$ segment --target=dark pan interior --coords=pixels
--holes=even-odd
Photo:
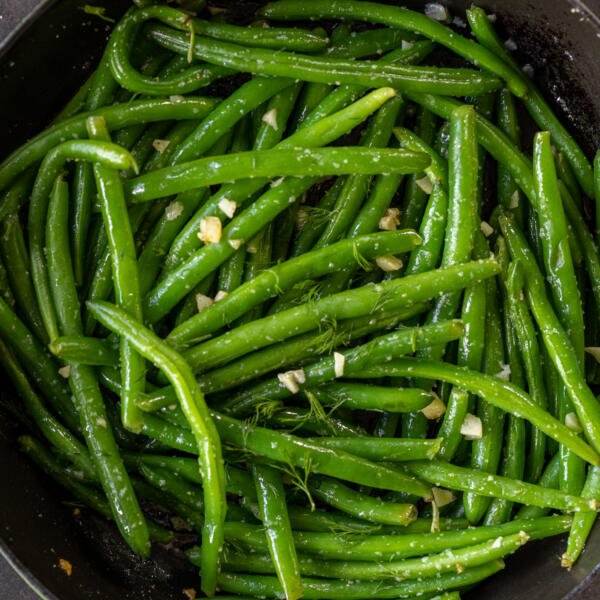
[[[34,586],[44,587],[46,596],[69,600],[85,598],[114,599],[182,599],[182,588],[194,586],[197,577],[178,554],[157,548],[152,561],[139,561],[124,547],[112,525],[86,512],[76,519],[68,496],[20,455],[13,442],[20,426],[14,424],[18,404],[8,382],[0,380],[0,474],[0,551],[8,553]],[[597,58],[600,54],[600,6],[600,0],[589,0],[586,5],[575,0],[504,0],[498,3],[487,0],[477,3],[497,14],[499,27],[516,41],[519,62],[532,64],[539,84],[590,155],[600,142],[600,81]],[[80,85],[94,66],[110,27],[106,23],[83,12],[84,0],[63,0],[52,4],[0,59],[0,158],[43,127]],[[600,556],[600,528],[596,528],[584,555],[570,574],[559,567],[558,557],[562,551],[564,539],[530,544],[509,562],[507,569],[470,593],[472,598],[521,600],[600,597],[600,582],[591,585],[598,591],[586,591]],[[222,0],[214,3],[229,8],[234,21],[245,22],[259,3]],[[118,16],[127,3],[117,0],[104,0],[108,15]],[[57,566],[59,557],[67,559],[74,565],[72,577],[66,577]],[[459,1],[447,3],[459,15],[470,2]]]

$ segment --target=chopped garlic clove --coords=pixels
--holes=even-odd
[[[585,347],[585,352],[589,354],[599,363],[600,363],[600,347]]]
[[[220,219],[215,216],[209,216],[202,219],[200,223],[200,230],[197,237],[203,242],[207,244],[213,243],[217,243],[220,241],[222,232],[222,225]]]
[[[223,290],[219,290],[215,296],[214,298],[214,302],[217,302],[228,296],[229,294],[228,292]]]
[[[219,209],[230,219],[232,219],[236,211],[237,207],[237,203],[228,199],[223,198],[218,204]]]
[[[511,368],[509,364],[501,363],[502,370],[495,375],[495,377],[504,381],[510,381],[511,373]]]
[[[195,297],[197,309],[199,313],[204,310],[213,304],[214,300],[210,297],[200,293],[198,293]]]
[[[494,230],[489,223],[485,221],[481,221],[480,225],[480,229],[485,236],[486,237],[490,237],[494,232]]]
[[[416,185],[426,194],[430,195],[432,193],[433,187],[432,183],[428,176],[426,176],[415,181]]]
[[[478,416],[468,413],[465,416],[465,417],[461,426],[460,433],[468,440],[481,439],[483,434],[483,428],[481,419]]]
[[[333,353],[334,363],[334,369],[335,377],[338,378],[342,377],[344,373],[345,362],[345,358],[343,354],[336,352]]]
[[[456,498],[453,492],[447,489],[442,488],[438,487],[433,487],[432,492],[434,501],[438,508],[445,506],[453,502]]]
[[[400,211],[396,208],[388,208],[385,213],[381,218],[378,225],[380,230],[389,231],[395,231],[400,223],[399,218]]]
[[[152,143],[153,148],[157,151],[162,154],[170,144],[170,140],[160,139],[155,139]]]
[[[277,110],[278,109],[274,108],[264,113],[261,119],[263,122],[270,126],[275,130],[278,131],[277,114]]]
[[[392,255],[386,255],[375,258],[375,261],[379,268],[386,272],[391,272],[396,271],[402,268],[403,264],[402,260]]]
[[[429,420],[434,420],[439,418],[446,412],[446,407],[443,401],[436,395],[430,404],[423,408],[420,412]]]
[[[570,412],[565,415],[565,426],[571,430],[577,433],[581,433],[583,430],[580,423],[576,413],[574,412]]]
[[[65,378],[65,379],[70,377],[71,369],[69,364],[58,369],[58,372],[61,377]]]
[[[165,207],[165,217],[167,221],[172,221],[176,219],[183,213],[184,207],[182,203],[178,201],[174,201]]]
[[[425,15],[431,19],[438,21],[448,21],[448,12],[445,6],[439,3],[431,2],[425,5],[424,10]]]
[[[230,239],[229,241],[228,239],[228,244],[234,249],[236,250],[240,248],[243,242],[243,240],[239,239]]]
[[[301,369],[297,370],[293,370],[277,374],[278,379],[291,393],[296,394],[300,389],[299,384],[305,383],[306,379],[304,371]]]

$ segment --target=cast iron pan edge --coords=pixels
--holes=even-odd
[[[6,470],[2,467],[2,487],[29,496],[18,509],[29,513],[29,520],[19,520],[18,536],[2,527],[0,531],[0,553],[36,594],[49,600],[67,600],[83,598],[137,598],[141,596],[180,598],[184,580],[173,582],[160,565],[150,567],[161,583],[170,584],[169,593],[160,584],[143,589],[144,565],[129,562],[124,575],[140,581],[141,588],[123,590],[111,565],[95,563],[94,557],[108,549],[115,559],[122,559],[122,549],[116,548],[114,540],[93,517],[85,528],[75,524],[62,504],[65,495],[19,455],[13,444],[0,438],[0,466],[19,464],[15,481],[4,477]],[[570,122],[588,153],[599,145],[600,88],[594,58],[600,55],[600,0],[590,1],[589,6],[575,0],[558,2],[505,1],[496,3],[489,0],[477,3],[499,14],[499,18],[519,44],[519,58],[534,65],[539,82],[554,99],[558,109],[575,106],[574,112],[563,113],[564,120]],[[73,11],[80,11],[75,35],[97,38],[99,48],[107,26],[83,15],[81,9],[86,2],[75,0],[0,0],[0,54],[18,57],[37,52],[38,70],[33,72],[40,78],[40,97],[32,98],[19,91],[20,85],[2,85],[3,92],[0,98],[0,120],[6,134],[0,140],[0,158],[38,130],[72,93],[92,66],[94,57],[88,55],[90,44],[71,40],[71,55],[59,52],[53,57],[52,37],[73,37],[65,21],[66,15],[73,21]],[[561,572],[556,559],[565,540],[555,540],[531,546],[529,554],[521,553],[509,563],[508,570],[477,589],[473,598],[546,599],[561,597],[580,600],[600,597],[600,566],[596,562],[600,556],[600,532],[597,528],[584,555],[568,578]],[[65,60],[65,55],[76,64],[62,74],[59,84],[38,67],[45,61]],[[55,568],[59,556],[74,557],[74,576],[69,580]],[[18,99],[20,118],[10,123],[3,104],[12,102],[13,94]],[[109,14],[116,15],[123,10],[124,2],[110,0],[96,3],[105,5]],[[8,423],[0,411],[0,432],[12,437]],[[460,9],[469,3],[459,0],[448,3]],[[583,57],[583,62],[574,62],[573,57]],[[219,4],[241,4],[222,0]],[[10,390],[2,389],[1,395],[10,394]],[[17,79],[9,76],[1,83]]]

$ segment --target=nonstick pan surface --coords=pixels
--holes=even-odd
[[[14,423],[18,404],[8,381],[0,379],[0,551],[19,569],[24,579],[44,597],[65,600],[97,599],[106,600],[181,600],[183,589],[197,585],[197,575],[176,552],[156,549],[152,561],[142,561],[131,555],[120,540],[114,526],[85,511],[75,518],[69,496],[19,454],[14,441],[20,426]],[[82,0],[0,0],[0,159],[42,128],[81,84],[95,64],[111,26],[84,12]],[[536,80],[589,155],[600,145],[600,0],[588,0],[587,4],[574,0],[481,0],[476,3],[496,14],[500,28],[517,42],[517,59],[534,67]],[[469,597],[490,600],[553,600],[566,597],[579,600],[600,598],[600,576],[594,577],[600,563],[600,527],[596,527],[582,558],[570,573],[560,568],[558,559],[564,545],[564,538],[532,543],[508,561],[507,569],[474,590]],[[228,7],[235,21],[245,23],[259,3],[221,0],[212,3]],[[105,0],[95,3],[106,7],[108,15],[117,17],[129,3],[122,0]],[[461,15],[470,2],[459,0],[447,3],[454,14]],[[70,578],[57,567],[60,557],[68,559],[74,567]],[[409,6],[420,7],[422,2],[406,2]]]

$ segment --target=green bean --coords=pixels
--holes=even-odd
[[[324,406],[333,405],[358,410],[371,410],[395,412],[412,412],[419,411],[430,403],[434,399],[434,395],[418,388],[407,388],[387,387],[351,382],[340,382],[318,387],[311,390]]]
[[[136,41],[136,34],[145,20],[152,19],[156,11],[172,11],[173,17],[181,23],[186,23],[189,17],[179,11],[163,7],[150,7],[140,10],[130,9],[113,30],[107,49],[110,69],[115,80],[127,90],[148,95],[171,95],[188,93],[208,85],[214,81],[229,74],[230,70],[210,65],[192,66],[182,72],[157,80],[153,77],[145,75],[135,69],[131,63],[129,56]]]
[[[545,410],[534,404],[526,393],[509,383],[494,377],[445,363],[407,358],[397,358],[383,367],[368,367],[362,371],[361,377],[402,376],[418,376],[445,380],[483,398],[504,411],[527,420],[542,431],[549,437],[563,444],[592,465],[598,465],[599,458],[595,450],[581,439],[571,430],[548,414]],[[358,375],[353,373],[354,378]]]
[[[506,429],[503,457],[500,474],[509,478],[522,480],[524,477],[526,457],[526,428],[523,420],[513,415],[508,415]],[[510,381],[522,389],[526,388],[525,377],[517,344],[509,301],[506,287],[500,285],[501,290],[503,318],[502,329],[504,342],[506,361],[510,368]],[[491,502],[484,519],[484,523],[504,522],[510,520],[513,504],[503,499],[494,498]],[[497,239],[497,253],[502,266],[502,281],[505,285],[509,265],[508,250],[504,240],[500,235]],[[535,446],[530,450],[535,451]]]
[[[230,96],[215,108],[177,148],[171,159],[172,165],[190,161],[202,155],[222,135],[236,124],[239,119],[293,83],[290,79],[282,78],[265,78],[255,77],[240,87]]]
[[[305,150],[270,150],[243,152],[231,155],[201,159],[147,173],[125,183],[126,192],[132,202],[143,202],[178,193],[190,188],[196,188],[225,182],[237,178],[246,173],[254,177],[265,177],[299,175],[306,177],[355,173],[369,174],[413,172],[426,167],[428,163],[427,158],[420,154],[388,149],[365,149],[357,147],[336,147]]]
[[[539,359],[540,353],[537,337],[537,333],[523,295],[522,288],[524,282],[522,278],[523,272],[519,268],[521,263],[513,263],[508,267],[508,271],[505,281],[509,312],[508,312],[510,324],[514,329],[525,371],[529,393],[534,402],[545,409],[547,405],[546,392],[542,367]],[[546,444],[544,434],[538,428],[531,428],[530,437],[530,445],[527,457],[526,472],[526,480],[532,482],[539,478],[544,464]]]
[[[332,348],[348,346],[355,340],[370,334],[393,327],[403,320],[424,312],[426,305],[421,304],[403,311],[394,311],[374,317],[370,315],[343,321],[339,324],[327,326],[322,330],[315,330],[272,345],[244,356],[219,368],[202,375],[198,379],[200,386],[208,393],[229,389],[266,373],[292,365],[304,363],[308,360],[329,352]]]
[[[198,514],[202,514],[204,507],[201,494],[198,488],[191,485],[179,477],[179,476],[159,467],[151,467],[140,462],[137,466],[140,474],[154,487],[177,499],[178,502],[183,504]]]
[[[462,306],[461,317],[465,327],[465,334],[459,341],[457,364],[475,370],[480,370],[483,360],[484,353],[487,286],[476,284],[465,289]],[[464,390],[454,387],[448,399],[445,415],[439,430],[439,437],[444,438],[440,452],[440,458],[450,461],[457,451],[460,443],[463,438],[460,431],[469,407],[469,394]]]
[[[340,352],[344,357],[344,375],[353,377],[371,363],[387,362],[395,356],[411,353],[420,348],[426,347],[435,341],[450,341],[458,338],[465,332],[460,321],[449,321],[425,326],[421,328],[403,328],[389,334],[382,336],[355,348]],[[277,379],[261,383],[231,397],[223,408],[236,414],[243,413],[264,399],[274,400],[288,397],[293,394]],[[336,376],[335,361],[334,357],[327,357],[304,367],[305,385],[309,387],[334,380]]]
[[[267,539],[271,561],[287,600],[295,600],[303,595],[303,586],[300,575],[300,570],[292,535],[292,528],[287,510],[286,499],[281,474],[272,467],[253,463],[252,470],[257,494],[261,520],[265,529],[265,535]]]
[[[496,406],[488,402],[483,398],[478,398],[477,415],[481,420],[483,429],[481,438],[473,440],[471,447],[471,455],[470,464],[471,468],[482,472],[496,473],[501,459],[504,424],[504,413]],[[490,376],[501,377],[505,366],[505,351],[502,328],[502,321],[498,299],[498,287],[495,279],[485,281],[486,291],[485,307],[486,305],[485,344],[483,352],[483,372]],[[463,500],[466,515],[471,523],[479,522],[486,512],[490,504],[490,500],[471,493],[464,493]]]
[[[123,464],[111,429],[108,423],[104,403],[95,374],[90,367],[70,362],[69,382],[81,423],[81,427],[100,481],[105,492],[114,518],[124,538],[135,551],[146,557],[149,553],[149,536],[147,526]],[[58,177],[52,191],[47,215],[46,234],[48,269],[50,293],[56,310],[57,324],[63,334],[77,337],[82,334],[80,310],[72,268],[68,235],[68,185]]]
[[[339,41],[332,40],[330,46],[325,50],[325,54],[331,56],[341,56],[345,58],[359,58],[382,54],[393,50],[401,46],[403,41],[406,42],[414,41],[414,36],[397,30],[392,28],[383,28],[356,32],[352,32]]]
[[[324,572],[329,577],[378,580],[385,579],[408,580],[434,576],[452,571],[463,571],[511,554],[526,543],[528,539],[527,534],[519,533],[493,540],[470,546],[429,556],[422,558],[416,558],[383,563],[350,561],[330,561],[304,556],[299,557],[299,566],[303,575],[320,577]],[[233,572],[245,572],[273,574],[273,566],[267,555],[245,554],[236,551],[226,554],[225,560],[226,570]]]
[[[548,488],[557,489],[559,485],[560,458],[558,450],[546,465],[541,475],[537,481],[537,485]],[[550,509],[533,506],[529,506],[525,505],[520,508],[516,515],[516,519],[534,519],[542,517],[550,513]]]
[[[416,245],[421,241],[412,231],[380,233],[362,236],[351,240],[342,240],[330,246],[304,254],[267,269],[226,297],[196,315],[188,321],[171,331],[167,338],[170,343],[176,346],[187,344],[230,323],[253,307],[280,293],[289,289],[303,279],[311,279],[333,272],[356,262],[358,256],[368,260],[380,255],[389,254],[396,254]]]
[[[116,301],[128,312],[137,319],[141,319],[141,301],[136,252],[121,181],[118,171],[95,162],[93,169],[110,251]],[[121,376],[123,381],[121,397],[121,416],[124,427],[134,432],[140,432],[141,426],[142,414],[133,401],[134,397],[145,390],[145,380],[146,368],[145,361],[132,347],[129,342],[121,340],[120,347]],[[100,117],[89,117],[87,127],[91,138],[108,142],[110,138],[104,119]]]
[[[592,292],[596,306],[600,306],[600,259],[598,256],[598,251],[592,235],[574,200],[564,184],[559,181],[559,188],[565,213],[582,247],[585,262],[589,277]]]
[[[564,184],[575,201],[578,208],[580,211],[582,204],[581,191],[578,182],[570,165],[568,160],[562,152],[557,152],[555,159],[556,169],[559,180]]]
[[[350,106],[335,113],[292,135],[281,142],[276,148],[290,149],[304,147],[315,147],[327,144],[350,131],[382,105],[386,101],[395,94],[390,88],[383,88],[372,92]],[[269,183],[269,179],[255,178],[225,186],[207,202],[204,210],[198,212],[190,221],[175,241],[166,261],[171,270],[189,257],[200,245],[197,234],[198,228],[202,219],[210,215],[221,216],[221,211],[217,212],[219,204],[224,198],[241,204],[246,201],[248,197]]]
[[[433,461],[414,461],[405,464],[408,471],[436,485],[467,492],[471,491],[484,496],[503,499],[543,507],[550,507],[567,511],[589,511],[596,512],[600,503],[595,499],[588,499],[570,495],[560,491],[550,489],[498,475],[491,475],[476,469],[455,466],[448,463]]]
[[[334,580],[303,578],[304,593],[303,598],[335,599],[344,598],[348,600],[370,598],[426,597],[425,594],[471,585],[501,570],[505,566],[501,560],[495,560],[478,567],[474,567],[460,574],[452,573],[426,578],[406,581],[399,583],[387,583],[379,581]],[[282,589],[277,579],[269,576],[222,573],[218,579],[220,589],[240,594],[247,594],[268,598],[281,598]]]
[[[385,437],[374,438],[364,437],[330,437],[306,438],[316,444],[333,449],[340,449],[373,461],[380,461],[401,462],[410,460],[433,459],[437,454],[441,445],[442,439],[425,440],[421,439],[383,438]]]
[[[462,289],[472,281],[479,281],[497,273],[497,264],[492,258],[437,270],[349,290],[292,308],[250,323],[186,350],[184,356],[194,371],[205,371],[211,367],[218,366],[246,353],[318,327],[329,319],[339,320],[363,316],[379,310],[405,309],[417,303],[431,299],[441,292]]]
[[[315,248],[324,247],[340,239],[352,224],[366,196],[372,180],[372,176],[364,175],[350,175],[346,181],[336,200],[331,216],[323,232],[315,244]],[[383,105],[371,119],[360,141],[361,146],[368,148],[384,147],[388,145],[389,139],[402,105],[402,100],[397,97],[391,99]]]
[[[112,266],[110,249],[106,241],[102,253],[99,257],[86,293],[81,293],[84,298],[86,295],[88,300],[92,301],[105,299],[109,297],[113,289],[112,276]],[[137,205],[130,208],[129,213],[129,220],[132,232],[139,238],[144,219],[148,214],[151,205]],[[89,336],[93,333],[96,322],[86,309],[84,317],[84,333]],[[103,225],[101,230],[104,231]]]
[[[419,557],[452,549],[462,548],[522,532],[528,535],[531,540],[540,539],[561,534],[568,530],[572,522],[572,516],[555,516],[536,519],[510,521],[499,525],[473,527],[460,530],[452,530],[433,533],[425,531],[390,535],[366,534],[355,533],[346,535],[327,532],[293,532],[297,552],[317,555],[322,558],[352,561],[394,561],[406,558]],[[229,523],[226,526],[226,540],[238,542],[251,549],[266,550],[263,531],[255,526]]]
[[[397,65],[379,65],[365,61],[358,61],[306,55],[256,48],[249,48],[226,42],[200,39],[195,41],[192,47],[193,57],[223,68],[276,77],[283,76],[318,83],[358,84],[368,87],[390,85],[402,91],[431,92],[459,96],[486,93],[500,88],[500,80],[493,76],[469,69],[454,69]],[[184,34],[159,24],[148,27],[148,35],[161,46],[180,54],[187,53],[190,45]]]
[[[119,355],[113,346],[103,340],[91,337],[69,336],[59,336],[49,344],[49,348],[52,354],[64,361],[96,366],[117,366],[119,362]]]
[[[202,394],[186,364],[176,352],[154,334],[121,309],[105,302],[88,303],[88,308],[95,318],[108,328],[126,338],[139,353],[164,371],[176,391],[182,409],[192,429],[199,454],[199,461],[204,479],[205,522],[202,531],[204,544],[202,589],[207,593],[214,593],[215,577],[217,572],[219,551],[222,544],[222,524],[224,520],[225,480],[222,464],[220,442],[207,408]]]
[[[526,93],[518,94],[533,119],[540,129],[549,131],[552,135],[555,144],[568,159],[584,192],[589,196],[593,196],[593,175],[592,168],[584,152],[560,122],[533,82],[528,80],[521,72],[519,66],[512,58],[499,39],[484,11],[477,7],[471,7],[467,12],[467,17],[474,35],[481,45],[489,49],[513,71],[512,76],[520,80],[521,84],[526,88]]]
[[[592,513],[588,515],[575,515],[569,536],[566,551],[561,558],[561,565],[570,569],[577,560],[583,550],[596,519],[596,514]],[[581,497],[588,498],[598,497],[600,494],[600,470],[596,467],[591,467],[581,493]]]
[[[533,256],[521,234],[507,215],[501,215],[499,221],[513,260],[519,260],[522,264],[525,272],[526,292],[529,304],[542,336],[545,345],[574,405],[583,428],[592,446],[600,449],[600,431],[598,427],[600,420],[600,407],[581,373],[578,360],[568,337],[552,308],[544,292],[544,281]]]
[[[271,257],[274,232],[274,222],[272,221],[246,244],[247,258],[245,262],[244,282],[251,282],[261,273],[270,267],[272,263]],[[245,323],[262,317],[264,313],[264,306],[256,306],[236,320],[236,327]]]
[[[86,121],[89,116],[103,116],[110,131],[121,129],[134,124],[161,121],[169,119],[195,119],[203,117],[211,111],[217,103],[217,98],[187,98],[139,100],[98,109],[89,113],[82,113],[65,121],[52,126],[36,136],[8,156],[0,166],[0,191],[4,190],[19,174],[40,161],[58,144],[66,140],[86,137]],[[4,210],[4,206],[0,206],[0,211]]]
[[[429,488],[413,478],[345,452],[333,450],[310,443],[303,439],[291,435],[252,425],[246,422],[241,422],[221,414],[213,413],[217,427],[223,441],[287,466],[295,473],[295,468],[302,468],[307,471],[332,476],[343,480],[384,489],[392,489],[413,493],[426,498],[430,492]]]
[[[556,313],[572,344],[580,369],[583,369],[584,346],[583,323],[583,314],[574,267],[568,242],[567,224],[562,205],[550,141],[550,134],[546,132],[538,132],[534,139],[534,178],[537,201],[537,214],[539,223],[545,270]],[[583,462],[565,449],[561,448],[563,467],[561,474],[560,489],[577,495],[581,490],[585,475]],[[563,386],[559,391],[559,415],[562,421],[567,414],[573,411],[573,406]]]
[[[80,425],[68,387],[58,371],[58,366],[52,359],[37,337],[34,336],[20,319],[10,308],[4,299],[0,297],[0,334],[5,343],[13,350],[38,389],[43,389],[52,409],[67,425],[72,431],[78,431]]]
[[[30,274],[29,257],[18,214],[10,214],[1,222],[0,243],[0,249],[2,253],[2,257],[7,269],[8,279],[16,300],[19,310],[34,334],[43,342],[48,343],[48,337],[42,321]]]
[[[533,205],[535,205],[535,193],[533,181],[531,160],[522,153],[512,142],[510,138],[483,116],[475,114],[477,140],[497,162],[506,166],[516,183],[525,194]],[[462,105],[457,101],[450,98],[428,94],[405,93],[404,95],[411,100],[427,108],[439,116],[447,120],[451,118],[453,110]]]
[[[364,93],[368,88],[358,85],[348,84],[337,87],[316,106],[306,117],[302,123],[300,129],[307,126],[336,111],[341,109],[349,103],[354,101]],[[414,42],[410,48],[403,49],[401,48],[389,53],[378,60],[381,64],[397,62],[401,64],[417,64],[423,60],[433,50],[434,46],[430,41],[420,41]]]
[[[280,0],[261,9],[258,14],[272,19],[333,18],[341,18],[353,20],[365,20],[369,22],[382,24],[420,34],[444,45],[455,53],[505,80],[515,95],[524,96],[527,90],[525,84],[493,53],[471,40],[457,35],[449,28],[440,23],[412,10],[370,2],[344,1],[329,2],[322,0],[311,0],[305,3],[294,0]]]
[[[43,401],[35,391],[14,355],[4,342],[0,342],[0,354],[2,367],[15,387],[27,411],[39,430],[55,449],[87,477],[95,480],[95,469],[86,448],[46,407]]]
[[[417,182],[424,176],[422,172],[408,177],[404,192],[401,209],[401,226],[417,228],[422,221],[424,211],[429,197]],[[430,146],[433,142],[435,134],[436,116],[427,110],[419,106],[415,124],[415,132],[409,139],[415,146],[419,146],[421,151],[426,151],[432,158],[432,163],[437,157],[431,151]],[[396,136],[399,140],[402,147],[409,148],[404,139],[400,139],[395,131]],[[446,167],[445,187],[447,187],[447,169]],[[438,171],[436,163],[433,168]]]
[[[160,271],[163,260],[172,242],[189,216],[207,201],[207,192],[205,188],[188,190],[181,193],[165,207],[144,244],[138,260],[139,281],[140,293],[144,296],[152,287]]]
[[[112,518],[111,508],[101,493],[65,475],[63,467],[40,443],[30,436],[20,436],[19,441],[20,448],[47,474],[57,481],[60,485],[68,490],[77,498],[89,507],[108,518]],[[174,537],[173,533],[150,521],[148,525],[151,540],[167,544],[173,541]]]
[[[131,157],[129,153],[121,147],[109,142],[95,141],[84,141],[72,140],[53,147],[45,157],[38,173],[30,201],[28,220],[29,246],[32,278],[44,326],[50,340],[54,339],[58,334],[55,314],[50,297],[44,250],[44,231],[48,202],[48,197],[55,180],[67,160],[73,159],[99,161],[106,165],[121,169],[132,166]]]
[[[308,484],[309,492],[316,498],[337,509],[359,518],[378,523],[394,525],[407,525],[417,518],[417,508],[412,504],[401,504],[385,502],[380,498],[369,496],[356,491],[334,479],[319,477],[310,477]]]
[[[478,163],[478,149],[475,131],[475,110],[469,105],[464,105],[453,110],[450,117],[450,142],[448,162],[448,206],[447,221],[441,263],[442,267],[463,263],[471,258],[477,215]],[[427,318],[428,323],[455,317],[459,305],[462,290],[441,293]],[[428,358],[442,358],[445,348],[442,344],[430,346],[420,354]]]
[[[36,175],[35,169],[31,168],[26,168],[8,187],[0,201],[0,221],[3,221],[8,215],[18,212],[23,204],[28,200]]]

